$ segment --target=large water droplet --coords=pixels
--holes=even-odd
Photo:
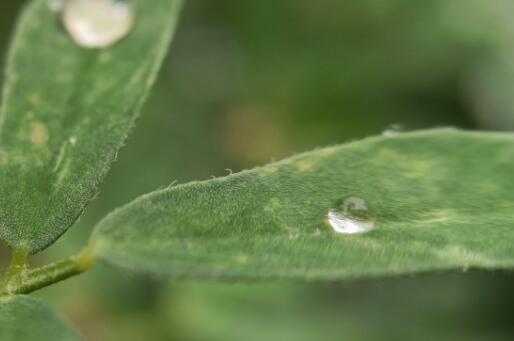
[[[353,196],[338,200],[328,213],[328,222],[336,232],[344,234],[358,234],[367,232],[375,228],[375,223],[373,213],[369,208],[367,202],[362,198]]]
[[[62,13],[62,20],[65,27],[74,41],[81,46],[91,48],[100,48],[110,46],[126,36],[132,27],[134,19],[134,13],[131,7],[125,1],[107,0],[68,0],[65,4]]]

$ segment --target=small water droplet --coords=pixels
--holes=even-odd
[[[392,124],[394,125],[391,125],[386,129],[382,132],[382,135],[386,137],[392,137],[396,136],[403,131],[403,127],[401,125],[397,124]]]
[[[328,211],[328,222],[337,233],[346,234],[358,234],[367,232],[375,228],[375,223],[373,214],[365,200],[359,197],[352,196],[336,201],[335,205]]]
[[[127,2],[118,0],[68,0],[65,4],[62,13],[62,22],[72,38],[78,45],[89,48],[99,48],[111,46],[127,35],[132,27],[134,19],[134,12]]]

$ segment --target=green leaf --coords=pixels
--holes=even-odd
[[[58,15],[48,8],[47,0],[32,0],[22,13],[12,41],[6,69],[6,78],[1,109],[0,134],[0,236],[11,248],[26,249],[33,253],[42,250],[53,242],[74,223],[88,203],[98,191],[98,187],[123,143],[156,76],[176,24],[181,0],[130,0],[136,12],[135,24],[128,36],[116,44],[106,49],[86,49],[75,44],[61,25]]]
[[[326,280],[389,275],[472,267],[489,269],[514,267],[514,138],[513,134],[462,132],[451,128],[377,137],[302,154],[268,166],[209,181],[193,183],[162,190],[142,197],[113,213],[100,223],[93,238],[99,257],[122,267],[179,277],[272,278],[278,277]],[[374,221],[375,229],[363,234],[337,234],[327,220],[328,211],[346,198],[361,198],[369,208],[366,212],[355,210],[354,217]]]
[[[81,340],[78,336],[50,307],[36,299],[26,296],[16,296],[8,298],[0,298],[0,340],[5,341],[32,341],[47,340],[64,341]]]

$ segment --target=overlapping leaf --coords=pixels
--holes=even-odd
[[[38,341],[43,340],[66,341],[76,341],[80,340],[79,336],[50,308],[38,300],[25,296],[16,296],[9,298],[0,298],[0,339],[3,341]]]
[[[12,42],[6,70],[6,77],[1,108],[0,137],[0,236],[11,248],[26,249],[32,253],[39,251],[53,242],[74,222],[97,191],[100,183],[110,166],[133,124],[144,98],[155,78],[174,28],[181,0],[131,0],[136,14],[135,26],[125,39],[113,46],[100,50],[89,50],[76,45],[63,29],[57,14],[48,7],[46,0],[33,0],[28,4],[19,21]]]

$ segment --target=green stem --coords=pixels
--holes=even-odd
[[[10,263],[8,268],[6,272],[0,280],[0,296],[3,296],[15,282],[18,282],[21,275],[28,267],[28,252],[23,249],[18,249],[13,251]]]
[[[17,250],[14,250],[12,256],[10,264],[8,269],[3,280],[4,280],[18,276],[27,268],[28,264],[28,251],[21,249]]]
[[[84,272],[94,265],[94,246],[89,246],[81,254],[38,268],[32,269],[28,269],[27,264],[27,260],[28,254],[25,253],[25,257],[14,252],[10,267],[4,278],[0,283],[0,296],[6,296],[18,294],[26,294],[45,287]]]

